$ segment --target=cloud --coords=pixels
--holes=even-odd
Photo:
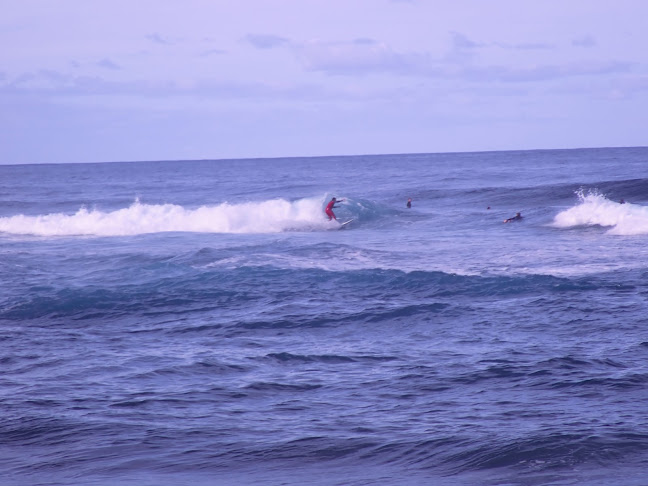
[[[556,49],[553,44],[538,42],[540,43],[516,43],[494,42],[487,43],[474,41],[461,33],[452,31],[450,34],[452,38],[452,49],[467,50],[492,47],[498,47],[503,49],[522,50],[537,50]]]
[[[144,99],[159,98],[169,99],[180,98],[186,101],[191,98],[198,100],[212,99],[230,102],[234,100],[298,100],[315,101],[325,98],[339,97],[341,93],[324,87],[310,84],[277,86],[259,82],[230,82],[211,79],[197,80],[190,84],[170,81],[118,81],[108,80],[99,76],[84,76],[72,75],[50,70],[39,70],[22,74],[11,79],[3,79],[0,72],[0,95],[28,95],[50,99],[59,98],[69,100],[76,98],[85,98],[90,103],[101,103],[101,97],[119,96]],[[354,98],[354,93],[347,93],[347,98]]]
[[[505,82],[525,82],[542,81],[577,76],[595,76],[629,72],[634,64],[628,62],[616,61],[576,62],[553,65],[542,65],[520,68],[496,65],[488,66],[458,66],[442,65],[431,60],[431,56],[423,54],[413,54],[405,55],[387,51],[380,51],[360,61],[356,58],[340,59],[342,58],[328,59],[329,64],[321,64],[317,67],[333,73],[348,73],[355,69],[361,69],[374,72],[390,72],[395,74],[442,78],[452,78],[478,82],[498,81]],[[332,64],[335,60],[338,64]]]
[[[164,37],[157,33],[153,33],[145,36],[148,40],[154,43],[162,45],[171,45],[175,43],[173,41],[169,39]]]
[[[648,91],[648,75],[634,75],[630,73],[607,78],[603,78],[593,83],[588,80],[586,85],[576,79],[554,86],[547,90],[547,93],[561,95],[573,96],[581,94],[586,91],[592,97],[600,99],[628,99],[637,95],[644,96]]]
[[[361,38],[350,42],[325,42],[317,40],[307,42],[295,47],[295,52],[299,61],[306,70],[313,71],[322,71],[332,75],[357,75],[375,73],[413,74],[423,70],[429,71],[433,68],[433,64],[428,54],[422,53],[400,53],[395,51],[385,43],[381,43],[371,39]]]
[[[480,49],[495,48],[510,50],[554,50],[556,46],[545,43],[518,43],[514,44],[477,42],[458,32],[451,32],[451,48],[445,57],[435,57],[430,52],[397,51],[385,43],[369,38],[361,38],[345,42],[327,42],[315,40],[298,45],[294,43],[293,48],[302,67],[309,71],[319,71],[331,75],[356,76],[360,75],[383,74],[428,78],[461,80],[473,82],[486,82],[525,83],[580,76],[602,76],[629,72],[634,64],[629,62],[612,60],[567,62],[562,64],[540,64],[518,67],[513,65],[480,63],[477,57]]]
[[[97,66],[108,69],[115,70],[121,70],[120,66],[111,61],[110,59],[104,58],[96,63]]]
[[[497,43],[491,44],[504,49],[521,50],[551,50],[556,49],[556,45],[545,43],[520,43],[516,44],[504,43]]]
[[[223,55],[227,53],[227,51],[226,50],[218,49],[211,49],[201,52],[200,55],[202,57],[208,57],[216,55]]]
[[[85,103],[101,103],[101,99],[118,96],[130,99],[141,98],[145,104],[151,99],[204,100],[231,102],[235,100],[262,100],[271,102],[314,101],[337,99],[354,100],[381,97],[380,87],[371,83],[362,86],[357,83],[325,86],[316,84],[289,82],[278,84],[254,82],[225,81],[214,78],[195,78],[190,81],[175,82],[171,79],[148,80],[126,79],[117,80],[98,76],[88,76],[43,69],[12,76],[0,72],[0,94],[13,96],[29,95],[51,99],[71,100],[77,98]],[[323,72],[330,75],[355,77],[374,74],[385,74],[423,80],[428,79],[450,82],[453,86],[463,82],[486,86],[496,84],[512,86],[544,81],[588,76],[597,77],[603,82],[612,82],[624,73],[631,73],[633,63],[617,61],[590,61],[520,67],[501,65],[456,64],[437,59],[425,52],[398,52],[386,44],[369,38],[360,38],[344,43],[314,41],[292,46],[305,69]],[[646,77],[636,81],[632,87],[634,91],[645,89]],[[403,92],[404,86],[397,86],[390,95]],[[112,61],[104,59],[107,68],[112,70]]]
[[[474,64],[478,60],[478,56],[487,51],[492,53],[495,49],[508,51],[515,50],[547,50],[556,48],[552,45],[544,43],[514,43],[492,42],[478,42],[459,32],[451,31],[450,33],[451,39],[449,51],[444,55],[444,62],[458,66],[464,65],[466,66]]]
[[[288,39],[278,36],[270,34],[249,34],[244,37],[244,40],[248,42],[255,47],[259,49],[270,49],[284,46],[290,44],[290,42]]]
[[[586,76],[603,76],[630,72],[633,64],[628,62],[616,61],[593,61],[591,62],[575,62],[558,65],[542,65],[519,68],[504,66],[474,66],[462,68],[455,73],[456,77],[466,80],[476,82],[527,83]]]
[[[72,97],[94,95],[92,96],[133,94],[138,95],[149,95],[154,90],[160,91],[159,85],[140,81],[109,81],[99,76],[73,75],[52,70],[43,69],[32,72],[27,72],[0,83],[0,94],[17,95],[30,95],[54,98],[61,96]]]
[[[591,48],[596,46],[597,44],[596,40],[591,36],[590,35],[586,35],[572,40],[572,45],[578,47]]]
[[[356,38],[353,42],[354,44],[359,45],[376,45],[379,43],[375,40],[370,38]]]
[[[452,39],[452,44],[453,48],[460,49],[473,49],[486,46],[484,44],[473,41],[463,34],[456,32],[450,32]]]

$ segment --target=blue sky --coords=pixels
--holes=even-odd
[[[499,150],[647,145],[648,93],[648,2],[641,0],[217,0],[0,0],[3,14],[0,18],[0,163],[78,162],[199,159]]]

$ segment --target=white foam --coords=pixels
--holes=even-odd
[[[575,206],[559,213],[555,216],[552,226],[559,228],[569,228],[581,226],[597,226],[609,227],[608,234],[621,235],[633,235],[648,234],[648,207],[627,203],[623,204],[609,200],[599,193],[593,192],[586,194],[578,192],[579,203]]]
[[[216,206],[203,206],[196,209],[187,209],[179,205],[169,204],[153,205],[141,203],[137,200],[129,207],[109,212],[93,209],[80,208],[75,214],[57,213],[33,216],[18,215],[9,217],[0,218],[0,232],[22,235],[55,236],[87,235],[94,236],[118,236],[165,232],[242,233],[274,233],[286,231],[316,231],[329,229],[339,223],[327,221],[322,209],[323,197],[315,197],[291,201],[281,199],[235,204],[224,203]]]

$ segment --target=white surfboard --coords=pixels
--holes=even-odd
[[[339,229],[345,229],[349,227],[348,225],[352,222],[354,221],[354,219],[350,219],[350,220],[344,222],[340,224]]]

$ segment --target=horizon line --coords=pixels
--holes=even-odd
[[[613,149],[625,149],[648,148],[648,145],[628,146],[617,146],[580,147],[562,148],[507,149],[498,149],[463,151],[419,152],[370,153],[315,155],[270,156],[207,158],[185,159],[145,159],[125,160],[121,161],[115,160],[92,161],[78,162],[36,162],[8,163],[0,162],[0,166],[45,165],[95,164],[119,164],[142,163],[187,162],[214,162],[274,160],[285,159],[345,158],[366,157],[379,157],[425,155],[448,155],[490,153],[503,152],[529,152],[552,151],[594,150]]]

